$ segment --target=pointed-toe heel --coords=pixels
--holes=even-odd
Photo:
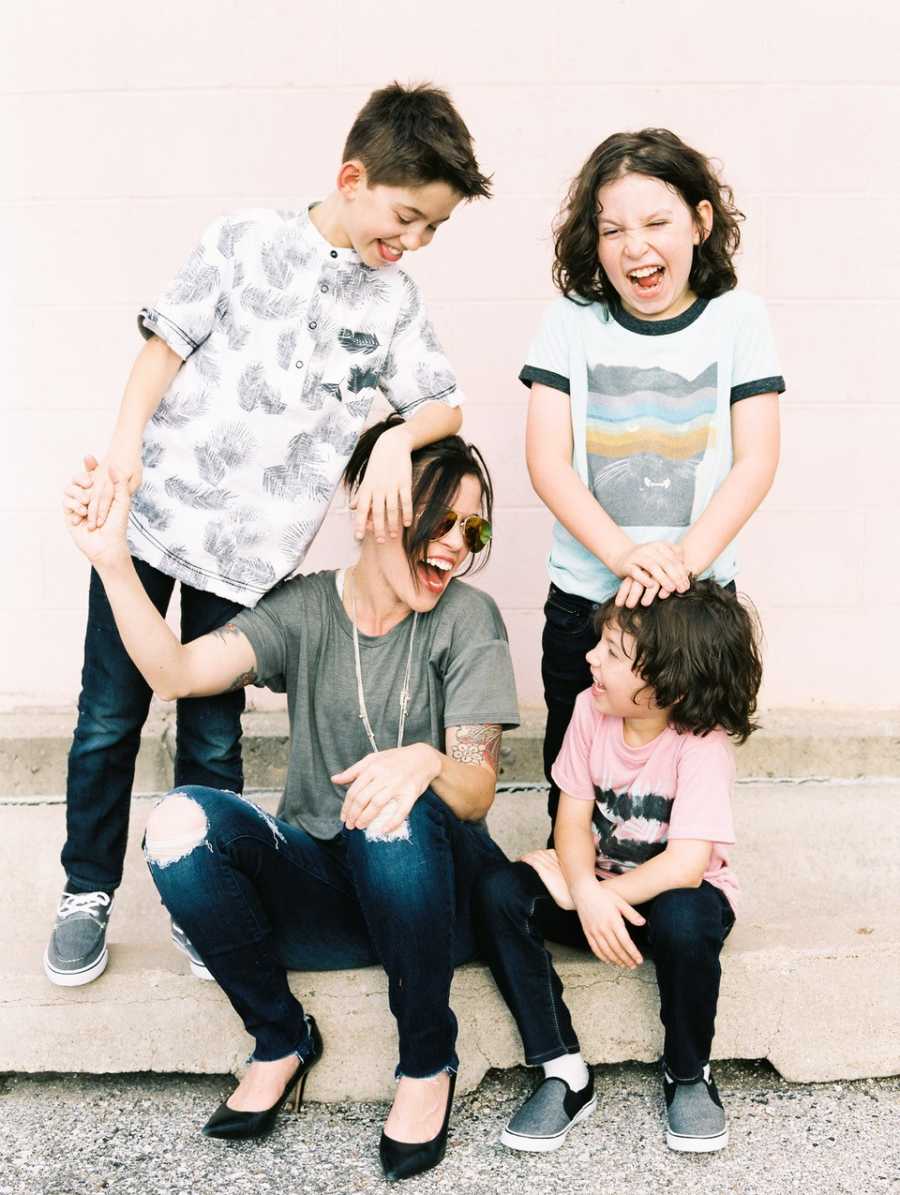
[[[441,1128],[436,1136],[427,1142],[417,1143],[399,1142],[382,1133],[379,1148],[380,1158],[384,1176],[388,1182],[399,1181],[422,1173],[438,1165],[445,1157],[450,1116],[455,1092],[456,1074],[451,1072],[445,1114]]]
[[[310,1071],[323,1055],[323,1043],[314,1018],[307,1016],[311,1046],[308,1054],[300,1057],[298,1068],[287,1082],[280,1097],[270,1108],[257,1112],[240,1111],[230,1108],[226,1101],[219,1106],[203,1127],[202,1131],[205,1136],[223,1139],[244,1139],[265,1136],[273,1130],[279,1111],[290,1101],[291,1110],[297,1112],[300,1108],[307,1079]]]

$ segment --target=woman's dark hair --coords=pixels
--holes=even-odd
[[[475,156],[471,134],[446,92],[425,83],[405,87],[395,82],[372,93],[352,125],[343,150],[343,162],[355,159],[362,161],[370,184],[417,187],[434,182],[444,182],[465,199],[490,196],[490,178],[480,172]]]
[[[413,451],[412,456],[412,498],[414,515],[412,525],[403,530],[402,540],[412,576],[417,581],[416,566],[424,557],[428,545],[435,537],[435,528],[452,504],[462,479],[472,475],[479,483],[482,494],[481,505],[483,518],[492,521],[493,489],[489,472],[480,451],[455,434]],[[363,432],[344,471],[343,480],[351,497],[357,491],[364,478],[372,451],[379,438],[387,431],[405,422],[399,415],[393,414]],[[489,560],[491,546],[490,541],[481,552],[470,555],[460,575],[480,570]]]
[[[615,606],[614,599],[604,604],[596,614],[595,627],[599,636],[605,624],[613,624],[634,639],[633,670],[654,690],[655,704],[671,710],[670,720],[678,732],[704,735],[719,726],[741,743],[760,725],[753,720],[762,673],[758,616],[730,591],[709,580],[695,581],[687,592],[631,609]]]
[[[710,233],[695,248],[689,280],[690,289],[699,297],[710,299],[736,287],[737,279],[732,259],[740,244],[740,222],[745,216],[736,208],[732,190],[720,180],[710,160],[665,129],[646,129],[633,133],[620,133],[609,137],[593,151],[572,184],[554,226],[555,256],[552,279],[564,296],[587,302],[617,303],[619,298],[598,260],[599,226],[598,190],[603,185],[631,172],[657,178],[678,192],[693,213],[703,199],[711,204],[714,219]]]

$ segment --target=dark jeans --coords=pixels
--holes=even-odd
[[[542,638],[542,675],[547,713],[543,754],[545,775],[550,787],[548,798],[548,813],[552,824],[548,845],[552,845],[552,828],[558,807],[560,791],[552,780],[551,769],[559,753],[573,710],[577,695],[591,685],[591,675],[585,656],[596,644],[598,638],[593,626],[593,618],[600,605],[580,596],[567,594],[551,583],[544,609],[545,623]]]
[[[113,890],[120,884],[126,846],[135,761],[152,693],[123,646],[101,580],[92,569],[78,720],[68,762],[67,797],[67,837],[61,856],[69,891]],[[241,716],[245,702],[244,689],[213,697],[180,699],[176,708],[175,784],[198,783],[242,791]],[[219,596],[181,585],[181,639],[186,643],[228,622],[242,607]],[[142,561],[134,560],[136,570],[156,609],[165,614],[175,581]]]
[[[591,685],[591,675],[585,656],[596,644],[598,639],[593,623],[599,604],[577,595],[568,594],[551,583],[544,609],[545,623],[542,638],[542,675],[547,713],[543,754],[545,775],[550,787],[548,798],[548,813],[552,824],[548,845],[552,846],[552,829],[559,802],[559,790],[552,780],[551,769],[560,751],[578,694]],[[724,587],[734,593],[735,585],[731,581]]]
[[[475,907],[482,951],[488,961],[497,984],[518,1025],[528,1065],[537,1065],[580,1049],[563,996],[563,986],[544,943],[545,939],[589,950],[577,913],[558,908],[536,872],[526,863],[518,862],[484,875],[476,888]],[[710,1056],[721,973],[719,961],[720,949],[735,920],[724,893],[704,881],[699,888],[670,890],[637,907],[646,920],[646,926],[626,928],[642,953],[654,959],[660,998],[660,1016],[665,1029],[664,1059],[671,1074],[683,1080],[697,1079]]]
[[[439,797],[427,789],[410,811],[409,838],[370,842],[362,830],[344,831],[334,840],[317,840],[301,829],[262,812],[247,799],[207,788],[191,787],[179,790],[201,805],[208,822],[204,839],[171,863],[155,862],[146,851],[151,873],[165,905],[192,942],[256,1042],[255,1058],[268,1061],[289,1055],[306,1036],[301,1005],[290,992],[285,970],[337,970],[381,963],[389,979],[389,1003],[399,1028],[399,1075],[427,1077],[458,1066],[455,1048],[457,1024],[448,1002],[454,966],[473,957],[476,950],[470,903],[475,880],[484,870],[505,865],[505,858],[482,825],[460,820]]]

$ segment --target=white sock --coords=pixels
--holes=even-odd
[[[558,1058],[542,1064],[545,1078],[556,1077],[565,1081],[573,1092],[580,1091],[588,1084],[590,1074],[580,1053],[566,1054]]]

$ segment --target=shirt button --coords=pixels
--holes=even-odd
[[[295,368],[300,369],[302,369],[304,364],[302,360],[297,360],[295,363]]]
[[[329,255],[333,258],[337,258],[338,254],[336,250],[332,250]]]
[[[317,322],[315,321],[310,321],[308,325],[309,329],[314,331],[317,327]]]
[[[320,290],[322,294],[328,293],[328,286],[324,284],[320,285]]]

